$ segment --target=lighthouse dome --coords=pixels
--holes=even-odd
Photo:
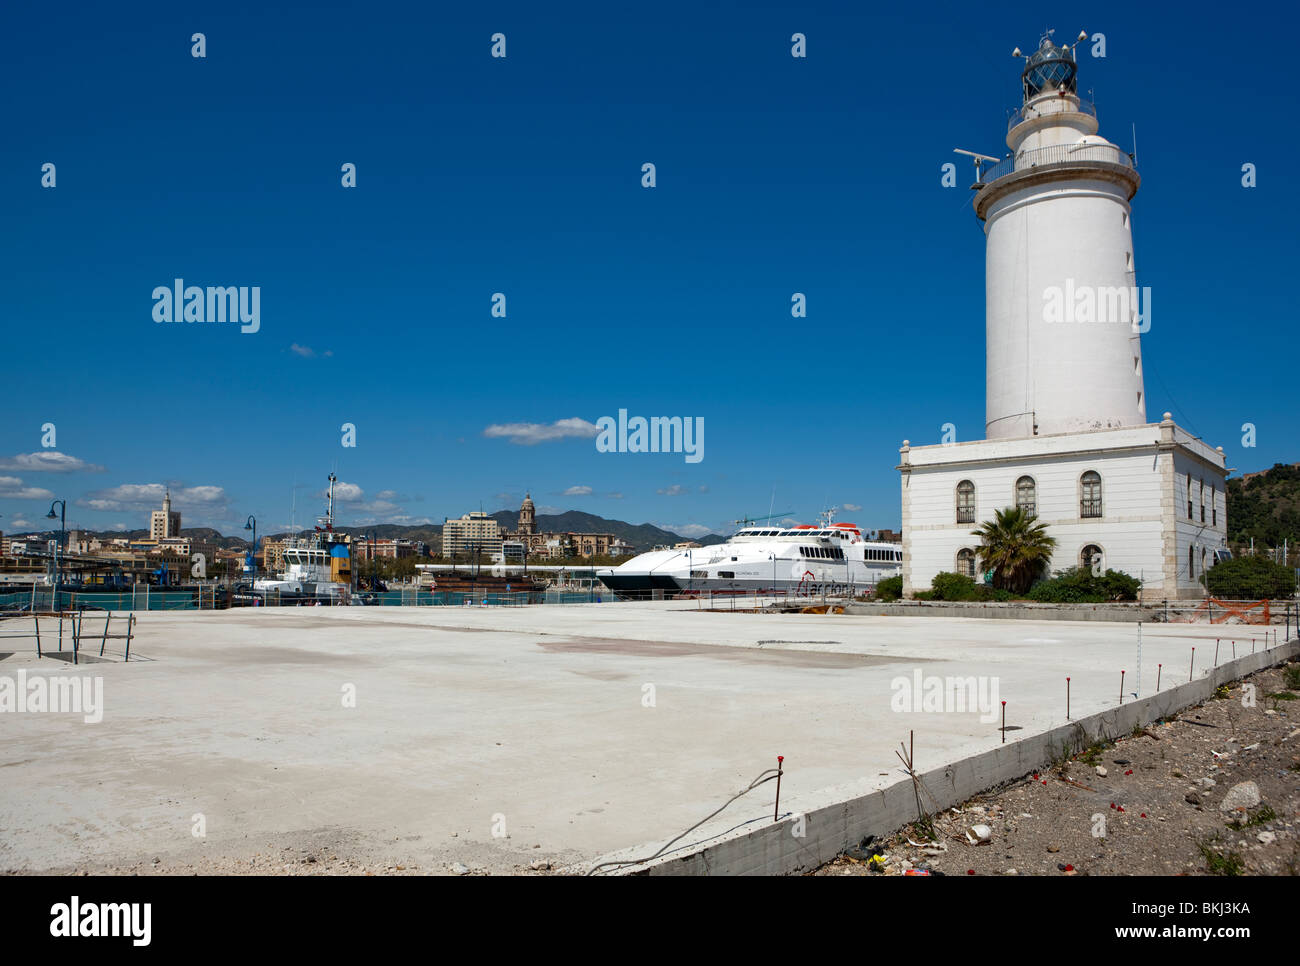
[[[1076,91],[1075,76],[1077,69],[1072,50],[1067,47],[1055,45],[1048,37],[1044,37],[1038,49],[1027,58],[1022,77],[1025,87],[1026,98],[1054,91]]]

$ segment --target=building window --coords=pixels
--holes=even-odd
[[[1102,550],[1098,545],[1090,544],[1084,547],[1080,554],[1080,568],[1091,571],[1095,562],[1099,566],[1100,570],[1104,570],[1104,555]]]
[[[1087,471],[1081,476],[1080,509],[1080,517],[1085,518],[1102,518],[1102,487],[1100,475],[1094,471]]]
[[[1212,526],[1217,527],[1217,492],[1213,486],[1211,488],[1211,502]]]
[[[957,486],[956,492],[957,502],[956,523],[961,524],[975,523],[975,489],[973,483],[968,480],[963,480]]]
[[[1193,518],[1192,478],[1188,473],[1186,482],[1187,486],[1187,518],[1192,521]]]
[[[1028,515],[1036,515],[1036,485],[1034,479],[1028,476],[1023,476],[1016,482],[1016,507]]]
[[[1200,509],[1200,521],[1203,525],[1206,521],[1205,494],[1205,489],[1203,480],[1201,480],[1199,489]]]
[[[973,579],[975,578],[975,554],[970,548],[962,548],[957,555],[957,572]]]
[[[1189,579],[1195,579],[1195,568],[1194,547],[1189,546],[1188,553],[1188,561]]]

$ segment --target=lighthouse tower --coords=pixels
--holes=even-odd
[[[1075,50],[1044,37],[1036,51],[1026,58],[1022,74],[1023,105],[1011,116],[1006,139],[1010,157],[983,174],[974,204],[986,233],[986,436],[991,439],[1138,425],[1146,422],[1139,338],[1149,321],[1149,305],[1141,305],[1135,282],[1130,203],[1141,181],[1129,156],[1099,135],[1095,107],[1077,94]]]
[[[972,202],[986,234],[986,381],[984,438],[916,446],[905,440],[900,451],[905,594],[926,590],[937,573],[954,571],[982,581],[988,572],[973,530],[1000,510],[1014,506],[1037,519],[1057,541],[1050,571],[1076,567],[1120,570],[1140,579],[1145,597],[1196,597],[1204,593],[1203,573],[1226,553],[1226,467],[1223,453],[1175,424],[1169,412],[1157,423],[1147,423],[1140,339],[1151,323],[1150,295],[1136,281],[1131,216],[1140,180],[1131,157],[1100,135],[1096,109],[1078,93],[1075,47],[1056,44],[1049,33],[1022,63],[1019,104],[1007,124],[1005,161],[984,155]]]

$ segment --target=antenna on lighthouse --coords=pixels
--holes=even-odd
[[[971,186],[973,190],[977,190],[983,186],[983,182],[982,167],[985,162],[998,163],[1001,159],[962,149],[954,149],[954,152],[960,154],[972,157],[976,173],[976,183]]]

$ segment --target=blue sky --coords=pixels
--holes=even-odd
[[[67,498],[70,526],[144,527],[159,484],[170,484],[187,523],[237,532],[250,512],[268,529],[311,518],[330,470],[348,484],[340,523],[438,521],[477,508],[515,507],[528,489],[541,509],[575,509],[697,534],[773,508],[809,520],[826,504],[867,528],[898,526],[900,441],[937,442],[947,421],[962,440],[983,436],[984,251],[958,146],[1001,156],[1007,111],[1019,105],[1017,46],[1032,50],[1044,28],[1106,34],[1106,58],[1081,57],[1080,91],[1093,90],[1103,134],[1129,150],[1136,123],[1142,188],[1133,204],[1138,283],[1153,288],[1152,330],[1143,338],[1149,419],[1168,409],[1244,472],[1300,458],[1292,390],[1283,374],[1298,345],[1289,289],[1297,254],[1296,127],[1277,118],[1293,102],[1291,57],[1259,56],[1263,35],[1290,36],[1294,11],[1210,18],[1103,3],[1021,11],[1007,5],[711,4],[176,4],[8,6],[0,29],[0,78],[6,91],[5,148],[0,154],[0,313],[7,403],[0,424],[0,530],[40,526],[51,498]],[[605,454],[581,436],[525,444],[487,427],[612,417],[619,412],[704,418],[705,459],[689,465],[680,454]],[[189,284],[261,287],[261,330],[153,322],[151,292],[180,276]],[[56,425],[58,458],[41,454],[42,424]],[[959,161],[959,187],[941,187],[941,165]],[[807,294],[808,318],[790,317],[793,292]],[[807,58],[790,57],[792,33],[807,35]],[[1244,162],[1258,166],[1258,188],[1240,186]],[[357,165],[357,188],[340,186],[342,163]],[[641,164],[657,165],[657,187],[641,188]],[[489,56],[494,32],[506,34],[506,59]],[[506,294],[507,318],[490,317],[494,292]],[[206,58],[191,57],[193,32],[206,34]],[[343,422],[356,424],[356,448],[341,446]],[[57,187],[40,186],[44,163],[56,164]],[[1257,426],[1257,446],[1242,447],[1242,423]]]

